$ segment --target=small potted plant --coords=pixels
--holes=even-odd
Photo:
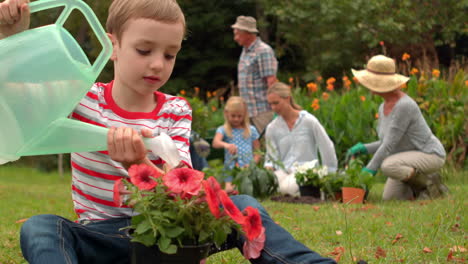
[[[277,178],[272,171],[268,170],[252,161],[249,166],[241,168],[237,168],[231,171],[233,178],[233,182],[237,187],[240,194],[246,194],[254,197],[260,199],[267,198],[276,193],[278,186]]]
[[[318,160],[313,160],[313,161],[300,164],[294,164],[294,168],[296,181],[299,187],[300,195],[303,196],[312,196],[316,198],[321,198],[322,179],[328,174],[328,168],[325,166],[318,166]]]
[[[348,166],[344,172],[343,185],[342,191],[343,203],[362,203],[366,195],[371,188],[374,182],[374,176],[368,172],[362,171],[363,165],[362,161],[358,159],[352,159],[348,165]]]
[[[132,217],[129,235],[132,242],[132,264],[149,263],[197,263],[208,255],[211,246],[218,248],[226,241],[228,235],[234,230],[246,237],[244,248],[249,248],[243,253],[246,258],[257,258],[263,248],[263,244],[252,251],[252,241],[265,239],[264,229],[261,222],[261,218],[257,209],[249,207],[240,212],[213,176],[205,180],[202,172],[187,168],[177,168],[165,173],[159,171],[145,164],[131,166],[128,171],[130,178],[117,180],[114,186],[114,202],[120,206],[132,207],[137,215]]]
[[[326,199],[330,199],[334,201],[341,201],[342,199],[342,189],[343,185],[344,177],[342,174],[336,173],[331,173],[322,178],[322,189],[325,193],[326,197]]]

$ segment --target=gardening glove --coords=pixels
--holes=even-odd
[[[364,145],[364,144],[360,142],[356,144],[349,149],[348,150],[346,154],[346,161],[347,161],[353,156],[355,156],[361,154],[366,154],[368,153],[367,149]]]
[[[364,167],[361,171],[362,172],[366,172],[372,174],[373,176],[378,172],[373,170],[366,168],[368,167]]]

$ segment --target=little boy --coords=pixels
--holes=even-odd
[[[172,72],[185,32],[185,18],[176,0],[114,0],[110,7],[106,27],[114,48],[111,59],[114,63],[114,80],[108,84],[96,83],[81,101],[72,114],[72,118],[104,127],[109,127],[108,140],[108,151],[72,154],[72,195],[75,211],[79,218],[76,222],[71,221],[55,215],[43,215],[33,216],[23,224],[20,238],[23,255],[29,263],[129,263],[130,241],[120,229],[130,225],[130,218],[134,213],[131,208],[119,207],[113,203],[113,185],[115,180],[128,176],[127,170],[132,164],[145,163],[159,168],[164,162],[158,157],[147,151],[137,130],[146,138],[164,132],[173,139],[177,146],[182,161],[186,166],[190,166],[189,141],[191,126],[191,108],[183,98],[171,96],[158,91],[168,80]],[[255,263],[334,263],[334,261],[322,257],[297,241],[285,230],[276,224],[256,200],[248,196],[235,196],[231,198],[241,211],[248,205],[259,209],[266,232],[265,248]],[[0,4],[0,37],[6,37],[29,28],[29,12],[26,0],[6,0]],[[243,243],[243,238],[237,239],[233,237],[223,248],[232,248]]]

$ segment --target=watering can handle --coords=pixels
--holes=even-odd
[[[39,0],[29,3],[30,11],[32,13],[52,8],[64,6],[61,14],[57,20],[55,24],[60,26],[64,26],[63,25],[73,10],[74,9],[78,9],[84,16],[88,21],[88,22],[102,46],[102,50],[92,66],[92,72],[95,78],[99,75],[101,71],[104,67],[112,51],[112,45],[109,39],[101,25],[98,19],[90,7],[86,3],[81,0]]]

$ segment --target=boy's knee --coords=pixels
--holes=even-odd
[[[243,210],[247,207],[250,206],[254,208],[261,209],[263,209],[259,202],[254,198],[252,196],[246,195],[236,195],[230,197],[231,199],[238,208],[238,209],[242,211]]]
[[[25,222],[23,224],[21,228],[20,234],[22,238],[29,236],[33,236],[38,232],[43,232],[48,229],[49,226],[55,226],[57,221],[60,217],[55,215],[45,214],[47,215],[36,215],[31,217]]]

